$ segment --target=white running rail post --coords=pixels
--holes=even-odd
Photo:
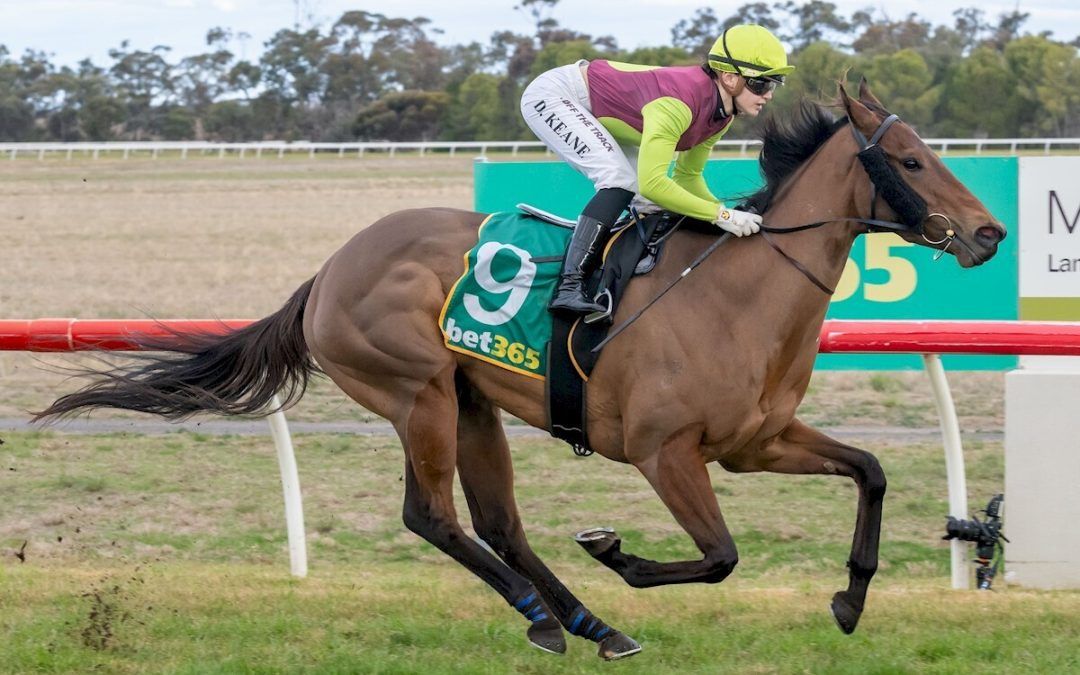
[[[290,564],[290,569],[293,576],[302,578],[307,576],[307,560],[302,501],[297,467],[291,438],[284,413],[279,410],[268,417],[271,432],[277,452],[284,496]],[[276,394],[270,405],[276,408],[281,406],[280,398]]]
[[[924,365],[929,376],[941,425],[945,455],[950,515],[959,519],[968,519],[966,478],[964,460],[957,416],[945,373],[939,354],[923,354]],[[955,539],[950,542],[951,552],[951,576],[953,589],[967,589],[971,588],[970,569],[967,558],[968,548],[965,542]]]

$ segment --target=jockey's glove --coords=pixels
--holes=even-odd
[[[745,236],[756,233],[760,230],[762,219],[760,215],[744,211],[729,209],[721,204],[714,224],[723,229],[739,237]]]

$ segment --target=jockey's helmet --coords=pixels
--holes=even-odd
[[[716,41],[708,54],[708,62],[713,71],[736,73],[744,77],[775,78],[782,81],[783,77],[794,70],[796,66],[788,65],[786,51],[777,37],[764,27],[754,24],[740,24],[727,29]]]

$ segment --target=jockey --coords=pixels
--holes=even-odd
[[[645,210],[659,208],[713,223],[739,237],[759,231],[761,216],[726,208],[710,191],[701,175],[712,148],[738,114],[757,116],[787,74],[794,70],[780,41],[764,27],[744,23],[727,29],[711,48],[706,65],[669,67],[644,66],[603,60],[581,61],[544,72],[528,85],[522,96],[521,110],[527,125],[550,149],[593,182],[597,192],[580,215],[564,259],[560,283],[549,309],[584,314],[608,309],[584,295],[583,282],[600,261],[610,228],[633,200]],[[668,168],[675,158],[673,176],[668,178]]]

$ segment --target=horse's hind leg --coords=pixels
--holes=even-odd
[[[798,420],[794,420],[785,431],[747,464],[730,468],[734,470],[761,471],[792,474],[823,474],[848,476],[855,481],[859,493],[857,518],[849,561],[849,585],[846,591],[835,593],[831,605],[831,611],[838,625],[844,633],[850,634],[854,631],[862,613],[869,584],[877,568],[880,529],[883,501],[886,490],[886,478],[878,460],[869,453],[843,444],[811,428]]]
[[[533,621],[528,634],[531,642],[542,649],[558,653],[565,651],[565,641],[558,623],[542,600],[538,599],[530,581],[506,566],[466,534],[458,522],[453,501],[452,486],[456,460],[456,423],[458,415],[452,368],[447,368],[419,392],[407,421],[399,431],[407,458],[405,470],[406,491],[403,518],[407,527],[452,557],[495,589],[509,603]]]
[[[513,493],[513,472],[509,448],[497,411],[491,403],[464,381],[459,381],[458,454],[457,459],[461,482],[471,513],[475,532],[514,570],[532,581],[542,597],[553,610],[559,622],[573,634],[599,643],[599,655],[608,660],[626,657],[639,652],[641,647],[631,638],[611,628],[593,614],[562,584],[533,551],[527,542]],[[533,626],[539,633],[548,630],[537,624]]]

